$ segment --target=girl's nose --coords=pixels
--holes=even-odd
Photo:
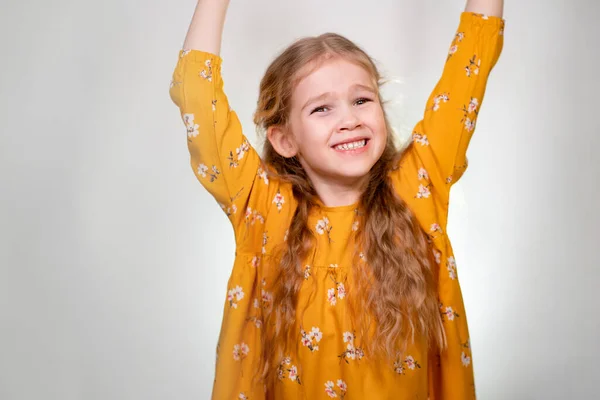
[[[360,126],[361,123],[360,120],[356,114],[356,110],[351,106],[346,106],[343,110],[341,117],[341,119],[338,130],[342,131],[347,130],[351,130],[355,129]]]

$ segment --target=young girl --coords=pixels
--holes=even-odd
[[[489,75],[500,54],[503,42],[502,0],[469,0],[447,55],[442,76],[427,103],[423,119],[415,126],[411,143],[399,152],[394,146],[379,90],[380,76],[370,57],[348,39],[333,33],[302,39],[292,44],[270,64],[261,82],[255,122],[267,135],[262,160],[243,135],[237,115],[230,109],[223,87],[219,50],[228,0],[199,0],[173,76],[170,93],[185,123],[192,168],[199,182],[215,197],[235,228],[236,256],[227,290],[222,327],[218,344],[213,399],[428,399],[471,399],[475,397],[471,347],[454,257],[446,231],[450,187],[461,177],[467,166],[466,151],[473,132]]]

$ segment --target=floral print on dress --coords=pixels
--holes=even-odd
[[[311,274],[311,269],[310,265],[306,265],[304,271],[304,279],[307,280],[310,278]]]
[[[199,126],[195,121],[195,115],[192,113],[187,113],[183,115],[183,120],[186,127],[187,132],[187,136],[190,138],[195,137],[199,134]]]
[[[327,217],[323,217],[322,219],[318,220],[316,226],[315,225],[316,232],[320,235],[327,234],[328,239],[330,243],[332,242],[331,235],[331,231],[333,227],[330,225],[329,220]]]
[[[479,105],[479,102],[477,98],[471,98],[470,102],[468,106],[463,106],[462,110],[464,114],[463,118],[460,123],[464,123],[465,128],[469,133],[475,129],[476,118],[478,113],[477,109]],[[474,117],[470,115],[474,113]]]
[[[325,393],[331,398],[336,398],[339,396],[340,399],[344,399],[348,389],[347,384],[342,380],[338,378],[337,382],[337,389],[336,384],[332,381],[327,381],[325,384]]]
[[[447,271],[448,269],[450,279],[454,280],[457,278],[456,271],[456,262],[454,257],[453,256],[449,256],[447,260]]]
[[[457,52],[459,47],[459,43],[464,39],[464,32],[457,32],[452,43],[448,52],[448,55],[447,60],[448,60]]]
[[[249,400],[249,398],[245,393],[241,392],[238,397],[239,399],[240,400]]]
[[[322,340],[323,335],[318,327],[313,327],[311,331],[307,332],[301,329],[301,341],[302,345],[308,348],[311,352],[315,352],[319,350],[318,343]]]
[[[403,360],[397,359],[394,364],[394,370],[397,374],[402,375],[406,375],[407,370],[415,370],[416,368],[420,369],[421,368],[420,364],[411,356],[409,355]]]
[[[235,288],[231,289],[228,291],[227,300],[229,303],[230,307],[235,308],[237,308],[238,304],[238,302],[242,300],[244,296],[245,295],[241,286],[236,286]]]
[[[442,320],[444,320],[444,316],[448,321],[452,321],[456,318],[460,317],[460,316],[456,311],[455,312],[451,306],[444,306],[444,304],[440,302],[439,305]]]
[[[346,350],[341,354],[337,357],[349,364],[351,360],[361,360],[364,356],[364,351],[360,348],[355,346],[354,342],[355,338],[355,334],[348,331],[343,333],[343,340],[346,345]]]
[[[418,172],[418,180],[429,180],[429,176],[425,168],[421,167]]]
[[[264,216],[259,212],[255,208],[254,211],[251,207],[247,207],[245,215],[245,221],[247,225],[254,225],[257,221],[263,224],[264,224],[265,220]]]
[[[335,306],[337,303],[337,299],[344,299],[346,295],[346,289],[345,285],[343,281],[339,280],[338,275],[338,264],[331,264],[328,269],[327,273],[334,282],[334,287],[327,290],[327,300],[331,306]]]
[[[206,69],[201,70],[199,74],[201,77],[209,81],[210,83],[212,80],[212,60],[208,58],[205,62]]]
[[[243,361],[248,355],[250,351],[249,347],[246,343],[242,342],[242,343],[234,345],[233,352],[233,357],[235,361],[240,361],[238,362],[243,363]],[[243,371],[242,374],[243,376]]]
[[[473,57],[469,60],[469,64],[465,67],[466,75],[467,77],[471,77],[473,75],[477,75],[479,74],[479,70],[481,63],[481,59],[477,59],[477,55],[473,55]]]
[[[227,217],[229,217],[237,212],[237,206],[234,204],[228,207],[225,204],[219,203],[220,206],[225,213],[226,213]]]
[[[470,339],[466,339],[468,340],[464,343],[462,343],[462,347],[465,349],[461,354],[461,362],[464,367],[468,367],[471,363],[471,359],[470,355],[471,351]]]
[[[280,210],[281,212],[284,202],[285,204],[285,200],[283,195],[279,192],[278,191],[273,200],[273,204],[274,202],[276,206],[279,212]]]
[[[261,167],[259,167],[257,171],[257,176],[258,176],[262,179],[265,184],[266,185],[270,184],[269,183],[268,173]]]
[[[429,142],[427,138],[427,135],[415,132],[414,131],[412,137],[414,142],[419,144],[422,146],[429,146]]]
[[[294,382],[302,385],[301,380],[299,375],[297,366],[292,364],[292,359],[288,356],[283,359],[278,367],[278,378],[281,382],[287,378]]]
[[[450,100],[449,95],[448,93],[441,93],[433,98],[433,104],[431,107],[432,110],[435,111],[439,110],[441,102],[446,103]]]
[[[265,232],[263,233],[262,248],[262,254],[266,254],[266,247],[268,243],[269,236],[268,236],[267,232]]]
[[[415,197],[420,199],[425,198],[429,198],[431,194],[431,192],[429,186],[431,185],[426,185],[420,184],[419,186],[419,190],[416,196]]]

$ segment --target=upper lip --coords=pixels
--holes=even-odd
[[[369,137],[365,136],[359,136],[351,138],[335,143],[330,147],[334,147],[343,144],[359,141],[364,140],[369,140]]]

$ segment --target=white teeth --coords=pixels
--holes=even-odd
[[[341,144],[334,147],[335,149],[340,150],[352,150],[363,147],[366,145],[366,139],[357,141],[354,142]]]

